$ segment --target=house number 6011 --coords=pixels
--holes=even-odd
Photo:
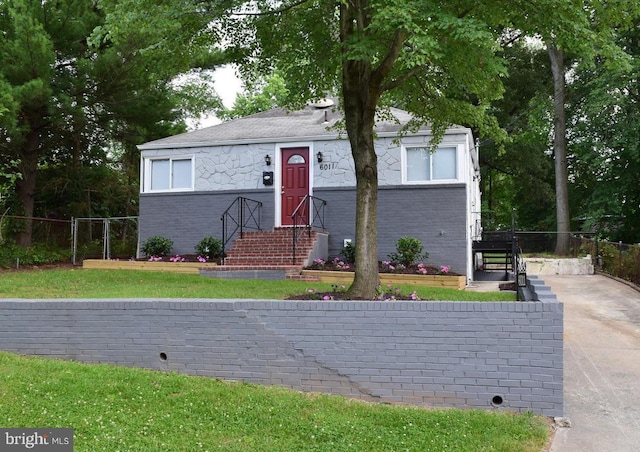
[[[319,166],[321,170],[327,170],[334,169],[337,167],[337,163],[333,162],[334,163],[321,163]]]

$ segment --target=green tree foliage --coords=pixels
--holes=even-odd
[[[123,17],[134,17],[143,5],[139,2],[95,2],[91,0],[64,0],[53,2],[39,2],[28,0],[8,0],[0,3],[0,159],[6,170],[22,175],[15,181],[16,203],[13,213],[32,217],[36,212],[37,196],[52,197],[39,191],[37,181],[57,173],[54,180],[44,180],[46,186],[59,187],[61,178],[69,183],[64,190],[55,189],[76,201],[86,198],[86,190],[109,190],[111,171],[102,171],[106,179],[94,180],[100,171],[94,171],[89,179],[73,177],[91,172],[82,167],[109,166],[117,154],[127,184],[134,185],[138,175],[136,144],[185,130],[184,118],[211,106],[216,97],[204,89],[175,84],[175,76],[195,67],[214,64],[216,52],[209,37],[209,46],[204,47],[189,33],[204,28],[208,19],[194,10],[190,15],[149,19],[145,23],[126,21]],[[31,222],[27,222],[15,238],[20,245],[31,243]],[[62,205],[73,205],[70,198],[61,199]],[[80,187],[81,179],[95,185]],[[37,175],[42,168],[48,170],[45,174]],[[77,215],[88,210],[68,212]],[[106,211],[106,203],[97,209]],[[132,205],[130,196],[126,205]]]
[[[549,61],[545,50],[539,45],[528,44],[524,39],[516,39],[513,44],[504,47],[503,57],[509,74],[503,80],[505,91],[504,96],[492,103],[491,112],[497,119],[501,127],[508,135],[508,140],[498,143],[491,139],[480,144],[481,175],[483,199],[483,226],[485,230],[501,230],[510,229],[512,225],[512,214],[515,213],[517,228],[527,230],[555,230],[553,161],[549,151],[552,147],[551,136],[552,81],[549,76]]]
[[[572,195],[575,200],[574,210],[579,211],[585,222],[584,228],[599,231],[606,239],[631,243],[640,242],[640,119],[638,112],[640,101],[640,82],[637,77],[640,72],[640,20],[636,19],[633,25],[618,31],[617,42],[628,55],[627,65],[604,58],[598,58],[593,65],[581,65],[576,72],[572,88],[573,100],[570,110],[571,122],[570,126],[571,148],[576,157],[572,169]]]
[[[484,208],[495,211],[499,220],[491,225],[508,225],[507,210],[515,208],[518,227],[539,230],[569,231],[579,227],[578,218],[583,217],[584,195],[594,192],[595,183],[594,174],[589,168],[593,159],[585,153],[576,153],[577,130],[584,129],[588,115],[571,105],[583,105],[583,98],[588,93],[576,75],[605,62],[609,69],[628,70],[627,57],[622,50],[629,47],[616,41],[616,36],[621,30],[629,28],[629,22],[637,13],[637,4],[622,1],[604,6],[598,2],[585,3],[584,10],[589,13],[576,17],[576,30],[549,29],[540,33],[547,43],[548,54],[546,63],[541,49],[532,48],[523,53],[526,47],[517,41],[513,47],[505,51],[509,73],[505,97],[493,104],[500,123],[509,133],[509,140],[500,153],[497,146],[483,146],[481,154],[485,186]],[[525,127],[515,131],[510,125],[518,118],[525,118]],[[530,104],[521,109],[513,109],[519,102],[519,98]],[[567,244],[559,240],[556,251],[560,252]],[[553,78],[550,63],[556,63],[556,72]],[[510,57],[511,50],[518,52],[515,59]],[[592,141],[583,134],[579,141]],[[555,106],[552,111],[549,107],[555,97]],[[570,210],[576,212],[572,220],[569,215]],[[565,76],[568,70],[572,71],[570,78]],[[548,177],[555,173],[555,182]],[[607,140],[600,142],[606,147]],[[617,83],[614,77],[609,82]]]
[[[324,97],[327,91],[340,93],[344,113],[344,125],[350,142],[355,165],[357,189],[356,228],[356,273],[350,294],[363,297],[372,297],[377,283],[377,162],[374,146],[374,126],[376,115],[386,113],[386,106],[397,105],[411,112],[416,119],[407,130],[426,123],[431,124],[437,141],[449,124],[474,125],[481,133],[501,136],[496,122],[488,112],[489,103],[503,94],[501,79],[506,73],[500,56],[500,38],[506,30],[518,29],[531,34],[558,29],[577,30],[583,21],[575,21],[583,12],[580,5],[569,2],[545,1],[466,1],[454,2],[398,0],[360,0],[335,3],[317,0],[288,2],[255,1],[236,10],[238,19],[229,29],[230,39],[240,46],[248,43],[245,62],[249,73],[270,73],[275,67],[283,73],[289,93],[289,104],[299,105],[308,99]]]
[[[594,1],[584,1],[576,11],[581,13],[574,16],[574,27],[569,29],[556,27],[552,27],[541,34],[546,44],[550,60],[554,85],[554,111],[553,115],[554,133],[553,147],[555,167],[556,213],[558,237],[555,253],[561,255],[569,254],[571,222],[569,195],[569,158],[567,147],[567,128],[566,107],[568,98],[566,73],[570,67],[565,59],[567,52],[571,52],[577,59],[578,63],[590,65],[595,56],[604,57],[615,65],[625,58],[624,51],[616,45],[616,31],[630,25],[640,12],[640,6],[636,0],[620,0],[613,2]]]
[[[247,116],[256,113],[268,110],[275,107],[286,105],[288,92],[284,78],[278,72],[264,79],[260,79],[246,90],[248,91],[244,94],[238,95],[232,108],[230,109],[223,108],[216,112],[219,119],[226,120],[233,119]]]

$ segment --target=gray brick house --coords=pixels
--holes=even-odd
[[[221,214],[240,196],[262,202],[261,225],[265,230],[291,225],[291,212],[305,193],[324,200],[324,225],[328,233],[328,259],[339,254],[346,240],[355,240],[355,172],[348,139],[334,127],[341,117],[331,100],[294,112],[275,109],[194,131],[142,144],[139,237],[140,243],[154,235],[169,237],[174,241],[174,253],[194,253],[194,245],[207,235],[222,236]],[[398,238],[408,236],[420,238],[430,256],[427,263],[449,266],[452,270],[473,278],[472,242],[480,233],[480,202],[478,153],[470,128],[450,127],[435,152],[429,152],[430,130],[426,127],[399,137],[398,132],[411,117],[403,110],[391,109],[396,120],[380,120],[376,126],[379,179],[378,215],[379,256],[382,261],[394,250]]]

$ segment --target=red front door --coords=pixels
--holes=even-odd
[[[282,167],[282,173],[281,178],[282,182],[281,199],[281,225],[285,226],[294,224],[291,216],[299,204],[309,192],[309,148],[305,147],[299,147],[295,148],[285,148],[281,149]],[[308,221],[307,220],[305,211],[304,222]]]

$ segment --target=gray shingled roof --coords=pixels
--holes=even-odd
[[[291,112],[278,108],[186,133],[168,137],[142,144],[139,149],[157,149],[246,143],[286,141],[307,139],[334,138],[339,135],[337,130],[331,129],[342,117],[341,112],[335,107],[320,108],[310,105],[303,110]],[[405,111],[391,108],[391,112],[400,123],[389,120],[379,121],[375,129],[379,135],[398,132],[404,124],[409,121],[410,115]]]

